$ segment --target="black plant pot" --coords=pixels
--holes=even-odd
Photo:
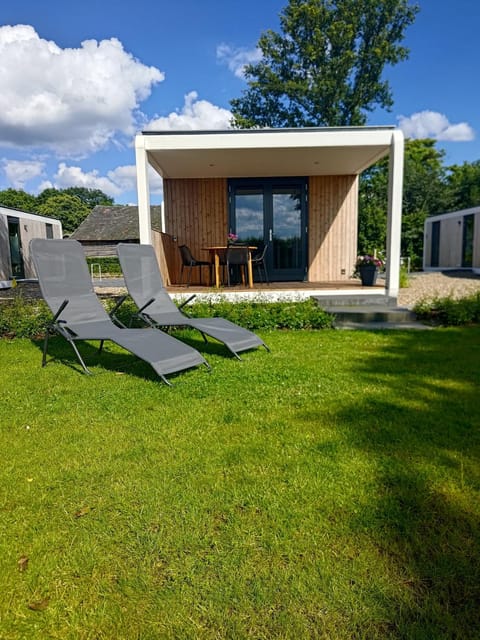
[[[363,286],[371,286],[375,285],[377,277],[378,272],[378,268],[374,265],[363,265],[358,268],[361,280]]]

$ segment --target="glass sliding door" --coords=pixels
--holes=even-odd
[[[306,274],[307,260],[306,249],[307,219],[307,200],[306,196],[307,182],[304,178],[281,179],[276,177],[267,179],[248,179],[232,180],[229,185],[230,197],[230,230],[238,235],[240,241],[248,243],[262,249],[268,242],[268,248],[266,256],[267,269],[271,280],[303,280]]]
[[[303,226],[305,228],[304,217],[302,210],[302,189],[297,186],[273,186],[272,191],[272,222],[271,227],[272,249],[272,262],[271,266],[272,278],[285,276],[288,280],[287,273],[295,279],[304,279],[306,263],[305,259]]]
[[[430,267],[439,267],[440,234],[441,224],[439,220],[432,223],[431,244],[431,254]]]
[[[230,222],[230,231],[236,234],[242,243],[247,243],[252,246],[263,246],[264,238],[264,211],[263,192],[261,188],[257,188],[239,187],[234,196],[234,207],[235,213],[234,220]]]
[[[19,219],[8,217],[8,230],[11,267],[11,275],[13,278],[22,279],[24,278],[24,268],[20,232],[20,226]]]
[[[463,217],[463,227],[462,250],[462,267],[472,267],[473,263],[473,251],[474,229],[474,214],[470,214]]]

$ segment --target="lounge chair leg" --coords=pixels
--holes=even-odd
[[[47,326],[44,342],[43,349],[42,363],[42,367],[46,367],[46,362],[48,345],[49,335],[49,330]]]
[[[200,332],[202,336],[205,343],[209,343],[208,342],[207,338],[205,334],[206,333]]]
[[[91,375],[93,375],[91,373],[85,364],[74,342],[70,340],[70,343],[75,352],[80,363],[86,374]]]

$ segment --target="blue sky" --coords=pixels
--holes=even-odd
[[[255,46],[262,31],[279,28],[279,15],[287,0],[183,0],[176,2],[132,0],[69,2],[65,0],[14,0],[0,10],[0,190],[11,187],[35,193],[50,185],[59,188],[77,185],[102,189],[120,203],[136,203],[133,139],[136,132],[149,127],[159,129],[196,129],[225,128],[229,119],[229,102],[246,87],[241,71],[243,63],[255,59]],[[480,160],[479,57],[477,39],[480,23],[480,4],[475,0],[419,0],[420,11],[413,26],[408,29],[405,43],[410,49],[409,59],[385,71],[393,90],[394,105],[391,112],[378,110],[370,115],[368,125],[392,124],[400,126],[408,137],[432,137],[438,139],[438,147],[445,150],[447,165]],[[161,181],[156,181],[153,203],[162,201]]]

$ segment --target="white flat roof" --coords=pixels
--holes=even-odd
[[[0,204],[0,214],[10,217],[36,221],[37,222],[43,222],[61,226],[61,221],[57,219],[35,214],[29,213],[23,211],[8,207],[2,206]]]
[[[146,150],[149,163],[162,177],[169,178],[258,177],[326,175],[357,175],[389,153],[394,135],[398,135],[399,129],[388,127],[349,127],[327,128],[275,129],[212,131],[146,131],[136,136],[136,147]]]

